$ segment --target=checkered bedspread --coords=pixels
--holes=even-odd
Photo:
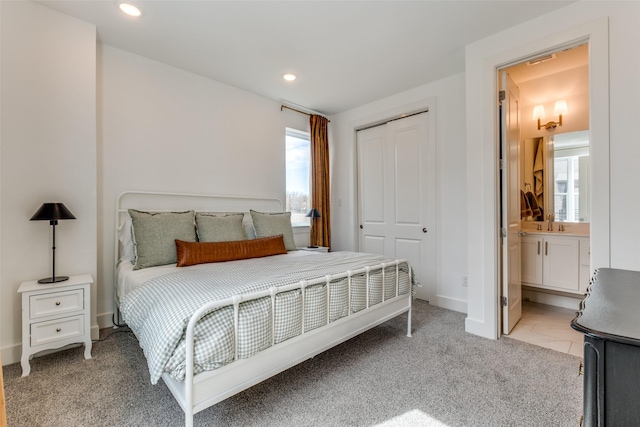
[[[189,319],[198,308],[210,301],[286,285],[393,261],[383,256],[349,252],[335,252],[314,256],[297,257],[284,255],[186,267],[180,271],[151,279],[125,296],[121,302],[122,317],[136,334],[147,359],[152,384],[156,384],[163,372],[169,372],[174,379],[184,380],[186,352],[185,334]],[[238,330],[237,359],[247,358],[268,347],[300,334],[303,322],[306,332],[348,315],[349,308],[347,278],[331,281],[328,312],[326,283],[307,287],[303,299],[300,289],[277,293],[274,314],[270,297],[243,302],[240,306]],[[233,361],[236,350],[232,305],[207,313],[195,327],[194,373],[215,369]],[[374,305],[384,300],[395,297],[396,267],[385,268],[385,283],[383,288],[380,270],[371,274],[369,290],[369,305]],[[366,280],[364,274],[352,278],[352,288],[350,310],[353,313],[366,308]],[[407,294],[412,289],[408,265],[401,264],[398,294]],[[275,329],[271,328],[272,316],[275,316]],[[301,306],[304,299],[304,320]]]

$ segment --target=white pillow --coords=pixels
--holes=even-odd
[[[252,218],[250,214],[245,212],[243,222],[243,228],[245,232],[246,237],[248,240],[255,239],[256,237],[256,233],[253,224]]]
[[[135,255],[134,244],[132,234],[132,219],[127,219],[120,227],[118,232],[118,236],[120,247],[120,257],[118,263],[126,260],[134,264],[135,260]]]

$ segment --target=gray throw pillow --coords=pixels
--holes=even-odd
[[[245,240],[246,236],[243,227],[243,222],[244,214],[241,213],[237,214],[221,215],[217,216],[212,214],[195,213],[196,224],[198,239],[201,242],[220,242]]]
[[[273,236],[282,234],[284,239],[285,246],[288,251],[297,250],[295,243],[291,222],[291,212],[281,213],[263,213],[251,210],[250,211],[257,238]]]
[[[155,266],[177,263],[175,239],[191,242],[196,242],[195,219],[195,211],[175,212],[148,212],[129,209],[129,214],[132,220],[134,244],[136,259],[134,270]]]

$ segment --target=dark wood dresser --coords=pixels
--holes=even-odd
[[[583,425],[589,427],[640,427],[640,272],[636,271],[603,268],[596,271],[576,318],[571,323],[572,328],[585,334],[584,351],[584,414]]]

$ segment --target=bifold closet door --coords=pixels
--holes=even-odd
[[[428,113],[422,113],[357,132],[358,177],[359,247],[360,252],[376,253],[393,258],[408,259],[415,271],[418,281],[426,280],[428,267],[429,247],[430,232],[436,230],[429,230],[429,211],[434,209],[429,203],[432,191],[428,191],[428,178],[429,152]]]

